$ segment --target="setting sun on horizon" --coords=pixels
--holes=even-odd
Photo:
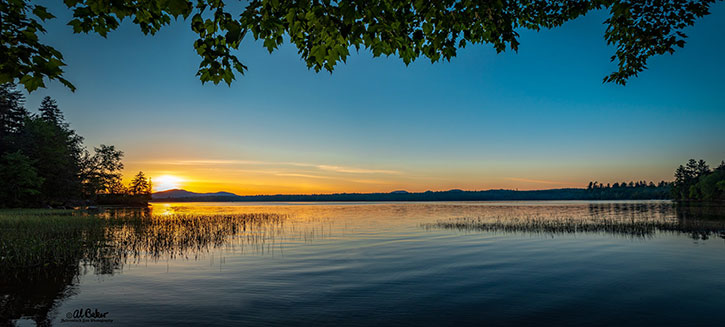
[[[589,164],[585,167],[576,167],[582,163],[560,164],[552,162],[539,162],[537,171],[527,170],[526,163],[507,162],[506,167],[497,167],[490,163],[475,165],[452,163],[444,167],[414,164],[395,164],[355,163],[322,161],[318,162],[297,160],[291,157],[286,160],[270,160],[233,157],[204,159],[198,157],[169,159],[144,160],[143,155],[133,153],[128,156],[126,171],[143,171],[151,177],[154,192],[178,189],[202,193],[226,191],[240,195],[363,193],[388,192],[402,190],[411,192],[442,191],[453,189],[472,190],[506,189],[515,190],[536,190],[566,188],[584,188],[591,181],[598,181],[605,184],[633,180],[661,181],[670,179],[672,163],[654,165],[638,163],[615,164]]]
[[[85,1],[13,0],[0,4],[0,297],[0,326],[175,326],[180,324],[222,326],[515,326],[711,326],[725,305],[725,63],[725,0],[627,1],[363,1],[91,0]]]
[[[163,175],[151,178],[153,185],[153,191],[156,192],[164,191],[174,189],[178,189],[182,188],[184,180],[182,178],[172,175]]]

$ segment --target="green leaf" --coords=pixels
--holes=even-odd
[[[55,18],[55,16],[48,12],[46,7],[36,5],[33,10],[33,14],[43,21],[50,19]]]
[[[170,13],[175,17],[180,16],[187,17],[191,13],[192,7],[192,3],[188,1],[184,0],[168,0],[167,7]]]

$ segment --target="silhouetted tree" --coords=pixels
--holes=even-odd
[[[698,182],[690,188],[689,198],[693,200],[710,201],[725,200],[725,170],[718,169],[711,173],[703,176],[702,175]]]
[[[22,93],[16,90],[14,84],[6,83],[0,86],[0,154],[17,150],[19,149],[14,144],[14,137],[22,128],[26,119],[30,116],[24,105],[24,97]]]
[[[101,145],[99,148],[94,148],[94,153],[92,156],[86,150],[81,161],[82,165],[81,179],[83,183],[84,191],[87,197],[92,197],[97,194],[110,194],[116,183],[120,183],[121,175],[120,171],[124,168],[121,160],[123,156],[123,151],[116,150],[114,146]]]
[[[43,200],[47,202],[63,202],[74,199],[81,199],[81,187],[79,179],[80,169],[79,163],[80,155],[83,150],[82,138],[69,128],[55,102],[46,96],[40,108],[41,114],[32,116],[26,119],[18,134],[16,142],[18,147],[33,161],[38,174],[44,180],[41,190]]]
[[[19,151],[5,154],[0,158],[0,179],[2,182],[0,189],[0,206],[4,205],[12,207],[19,206],[35,202],[35,197],[40,194],[40,187],[43,181],[43,177],[39,177],[30,159]]]
[[[128,191],[121,182],[122,157],[123,153],[112,146],[101,145],[92,156],[83,145],[83,138],[76,134],[64,119],[63,114],[55,100],[45,96],[39,108],[39,114],[30,114],[24,107],[24,96],[10,84],[1,84],[0,92],[0,206],[74,205],[81,200],[96,200],[98,194],[117,194],[121,196],[113,200],[115,204],[145,205],[148,200],[145,196],[137,199],[128,196]]]
[[[725,195],[725,169],[722,165],[712,171],[704,160],[700,160],[690,159],[685,166],[680,165],[675,172],[675,181],[673,187],[673,197],[677,200],[685,200],[706,201],[725,200],[724,193]]]
[[[133,195],[146,195],[151,194],[150,181],[146,177],[142,171],[138,171],[140,172],[134,177],[129,186],[129,193]]]
[[[605,200],[628,199],[665,199],[670,197],[670,185],[663,181],[657,186],[652,182],[647,183],[646,181],[616,183],[612,184],[607,183],[606,185],[595,181],[588,184],[592,187],[587,187],[588,199]]]
[[[63,1],[73,13],[69,24],[75,33],[94,32],[106,37],[109,31],[115,30],[124,18],[138,25],[144,34],[154,34],[165,25],[190,17],[191,30],[199,36],[193,45],[202,60],[197,73],[202,82],[231,83],[237,72],[243,74],[247,68],[233,53],[249,33],[271,53],[286,41],[295,45],[307,67],[319,71],[332,71],[337,64],[346,61],[351,49],[367,48],[375,56],[398,56],[406,65],[423,56],[433,62],[455,58],[459,49],[471,44],[490,44],[498,52],[519,49],[519,31],[523,29],[537,30],[556,27],[596,9],[608,9],[604,39],[615,48],[615,54],[610,58],[617,63],[617,71],[605,77],[604,81],[622,84],[645,69],[649,57],[673,52],[684,45],[686,36],[683,31],[701,17],[709,14],[709,6],[718,0],[643,1],[615,0],[552,1],[548,0],[513,1],[462,1],[458,0],[414,1],[400,0],[378,1],[345,0],[331,1],[272,1],[252,0],[239,12],[229,12],[225,1],[211,0],[81,1]],[[63,78],[63,58],[61,53],[41,40],[38,34],[45,33],[44,22],[55,17],[47,9],[28,0],[0,1],[0,63],[0,83],[19,82],[29,91],[45,86],[44,79],[57,80],[73,90],[74,86]]]
[[[109,194],[120,195],[128,194],[129,193],[129,189],[125,186],[122,183],[120,179],[113,179],[110,183],[107,193]]]
[[[57,105],[57,102],[50,97],[46,96],[42,101],[39,110],[41,119],[51,124],[58,126],[67,127],[65,124],[63,115]]]

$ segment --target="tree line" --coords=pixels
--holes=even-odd
[[[525,191],[500,189],[496,190],[467,191],[461,190],[414,192],[366,193],[307,194],[250,195],[246,196],[232,195],[217,195],[178,197],[163,197],[163,193],[155,198],[159,201],[170,202],[335,202],[354,201],[358,202],[377,201],[409,201],[413,202],[436,201],[537,201],[560,200],[618,200],[669,199],[669,187],[663,193],[660,188],[657,192],[629,192],[621,194],[613,192],[595,192],[582,188],[566,188],[562,189],[536,190]]]
[[[643,180],[642,181],[618,182],[611,184],[605,184],[594,181],[589,182],[586,190],[590,199],[601,200],[624,200],[647,199],[669,199],[671,191],[671,182],[661,181],[656,184],[652,181],[648,182]]]
[[[49,97],[43,98],[37,113],[31,113],[25,106],[25,99],[22,93],[16,89],[14,84],[7,83],[0,85],[0,180],[3,184],[0,188],[0,207],[39,207],[43,206],[66,207],[93,204],[125,204],[142,205],[147,203],[151,194],[151,181],[140,171],[128,186],[122,185],[123,152],[110,145],[102,145],[93,148],[92,154],[83,144],[83,138],[74,131],[66,121],[56,101]]]
[[[710,169],[709,165],[703,160],[690,159],[685,165],[680,165],[675,172],[675,179],[672,189],[672,196],[674,200],[681,201],[725,201],[725,161],[722,161],[720,165],[714,169]]]

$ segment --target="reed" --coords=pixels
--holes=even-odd
[[[605,233],[609,234],[641,238],[651,236],[658,232],[685,233],[696,239],[706,239],[712,236],[725,237],[725,220],[673,219],[666,219],[635,217],[623,218],[612,218],[607,216],[590,218],[565,216],[537,216],[486,216],[453,218],[423,225],[427,229],[450,229],[462,231],[477,231],[540,234]]]
[[[91,213],[84,211],[62,210],[0,210],[0,300],[0,326],[23,316],[31,316],[40,325],[50,325],[49,314],[59,299],[72,294],[79,275],[91,268],[95,274],[113,274],[130,261],[154,260],[199,254],[229,243],[233,237],[240,243],[261,246],[278,235],[288,216],[272,214],[216,214],[192,215],[188,214],[152,215],[149,211],[135,210]]]
[[[274,235],[287,216],[264,213],[209,215],[178,214],[155,216],[149,214],[119,215],[90,214],[76,211],[36,210],[0,211],[0,273],[10,276],[29,268],[43,268],[71,265],[91,265],[101,270],[116,269],[129,259],[172,257],[209,250],[223,245],[231,237],[242,237],[247,244],[263,243]]]

